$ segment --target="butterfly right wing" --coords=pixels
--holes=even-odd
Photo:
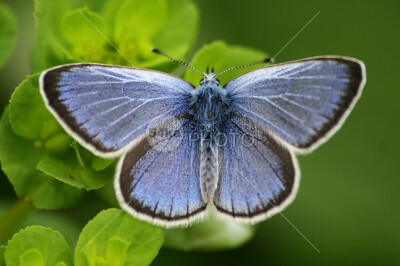
[[[115,190],[119,201],[124,210],[138,218],[165,227],[171,227],[187,225],[205,215],[206,205],[202,200],[200,188],[198,147],[199,143],[199,137],[198,128],[192,125],[190,118],[182,117],[172,117],[168,120],[149,129],[150,134],[135,145],[131,151],[121,157],[117,169],[115,181]]]
[[[224,85],[232,102],[231,107],[233,112],[244,116],[256,122],[264,128],[269,130],[275,137],[297,152],[307,152],[311,151],[328,139],[331,135],[337,131],[342,124],[360,96],[366,79],[365,66],[361,61],[352,58],[328,56],[311,58],[264,67],[251,71],[236,78]]]
[[[72,64],[53,68],[44,72],[40,78],[40,90],[47,107],[57,119],[64,129],[84,146],[95,154],[102,157],[114,157],[122,154],[130,149],[135,139],[145,133],[146,127],[156,119],[163,122],[167,117],[184,113],[189,107],[190,91],[194,88],[191,84],[179,78],[157,71],[117,66],[96,64]]]

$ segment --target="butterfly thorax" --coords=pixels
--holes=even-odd
[[[191,114],[192,114],[200,136],[199,155],[200,153],[200,181],[202,197],[204,202],[208,202],[212,201],[218,182],[219,156],[218,151],[223,137],[221,130],[222,124],[230,114],[230,105],[226,90],[219,86],[219,82],[215,79],[213,75],[209,74],[211,76],[206,76],[201,82],[199,87],[192,92],[191,107]]]

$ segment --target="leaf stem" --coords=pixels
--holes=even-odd
[[[35,209],[30,202],[29,198],[20,198],[12,204],[6,211],[0,219],[0,243],[5,243],[11,236],[20,225]]]

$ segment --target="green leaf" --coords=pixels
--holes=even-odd
[[[71,144],[70,146],[74,149],[76,156],[77,159],[80,166],[85,167],[85,165],[83,161],[82,157],[80,153],[80,150],[83,149],[76,141],[75,139]]]
[[[138,0],[126,0],[120,7],[116,16],[115,33],[115,41],[120,42],[125,40],[129,40],[132,38],[153,36],[162,26],[166,19],[166,5],[165,0],[148,0],[144,1]]]
[[[215,71],[218,72],[222,71],[225,67],[227,58],[228,48],[226,44],[222,41],[215,41],[210,44],[206,44],[199,50],[195,54],[190,64],[202,72],[206,71],[207,67],[214,67]],[[185,73],[184,79],[192,83],[193,85],[198,86],[201,78],[199,74],[188,68]]]
[[[91,167],[96,171],[100,171],[105,169],[112,164],[115,160],[113,159],[106,159],[98,157],[94,157],[91,163]]]
[[[16,42],[16,34],[17,30],[15,17],[11,10],[4,4],[0,2],[0,66],[1,68],[8,58]]]
[[[31,65],[31,73],[36,73],[41,71],[47,68],[47,64],[45,59],[41,51],[37,42],[34,42],[31,53],[30,57]]]
[[[66,0],[35,0],[35,10],[34,14],[36,22],[36,37],[39,48],[44,58],[45,58],[46,66],[49,67],[65,63],[69,61],[71,56],[67,51],[70,48],[67,42],[63,37],[61,27],[62,20],[68,12],[68,6]]]
[[[79,188],[83,188],[87,190],[97,189],[102,187],[112,179],[114,174],[114,167],[108,167],[106,171],[97,172],[89,167],[82,167],[78,161],[76,156],[74,152],[70,152],[64,156],[60,158],[53,156],[45,156],[37,163],[37,168],[47,174],[65,183]]]
[[[36,169],[37,163],[47,154],[44,149],[37,145],[35,141],[29,140],[16,135],[12,129],[9,120],[9,109],[7,108],[3,114],[0,121],[0,159],[3,172],[5,173],[13,186],[16,193],[19,197],[27,197],[31,199],[35,207],[41,209],[53,209],[69,207],[77,203],[83,195],[83,191],[76,188],[72,187],[53,178]]]
[[[0,247],[0,266],[4,266],[5,264],[5,260],[4,256],[6,248],[6,246],[2,245]]]
[[[15,90],[10,99],[10,119],[14,130],[17,135],[32,140],[40,140],[41,138],[43,128],[46,128],[50,123],[52,130],[52,134],[46,134],[46,138],[56,133],[63,132],[61,128],[50,113],[47,110],[44,104],[41,96],[39,92],[39,74],[33,74],[35,75],[28,76]]]
[[[41,266],[45,264],[44,261],[44,259],[42,255],[39,250],[35,249],[28,249],[30,250],[26,250],[24,253],[20,254],[19,258],[20,264],[18,265],[25,266]]]
[[[93,7],[101,12],[96,14],[86,9],[75,10],[68,14],[63,23],[62,31],[69,44],[69,48],[65,48],[69,53],[68,60],[87,61],[114,64],[156,68],[162,70],[170,70],[177,65],[165,58],[152,53],[150,49],[156,46],[170,53],[175,57],[180,58],[186,55],[197,33],[198,13],[194,4],[187,0],[109,0]],[[79,6],[79,2],[75,0],[69,0],[75,8]],[[85,10],[85,19],[79,11]],[[38,66],[41,61],[36,58],[35,62]],[[89,6],[93,6],[91,0],[84,0],[90,2]]]
[[[248,242],[254,234],[254,228],[253,226],[241,224],[230,220],[220,220],[210,219],[203,222],[199,223],[187,228],[169,229],[165,231],[165,246],[181,250],[189,251],[193,250],[202,251],[212,251],[236,248]]]
[[[60,233],[49,228],[35,225],[26,228],[17,233],[13,237],[8,243],[5,254],[5,260],[8,265],[35,266],[50,265],[48,266],[57,265],[73,265],[72,260],[72,255],[69,247],[63,236]]]
[[[103,34],[107,34],[106,28],[102,17],[86,8],[81,8],[69,12],[64,18],[62,24],[62,31],[65,38],[70,44],[72,47],[72,53],[84,61],[102,62],[103,47],[107,42],[103,35]]]
[[[183,60],[193,43],[197,34],[197,27],[199,19],[198,10],[193,2],[185,0],[167,0],[168,13],[168,17],[163,27],[154,37],[153,41],[155,47],[160,49],[172,56]],[[160,57],[155,57],[156,61],[160,59]]]
[[[116,17],[114,39],[122,53],[130,57],[136,58],[134,63],[137,64],[137,61],[144,61],[155,56],[151,51],[152,46],[151,37],[160,30],[166,20],[167,10],[165,0],[149,0],[145,1],[137,0],[127,0],[120,7]]]
[[[54,155],[61,155],[68,151],[70,148],[73,140],[70,136],[63,132],[62,132],[55,134],[46,140],[44,144],[44,148],[51,154]]]
[[[208,67],[214,67],[216,74],[230,67],[249,63],[266,58],[268,54],[257,50],[240,46],[228,46],[222,41],[216,41],[202,47],[194,56],[190,64],[203,72]],[[242,68],[230,71],[218,78],[223,86],[228,81],[239,75],[261,66],[263,65],[255,65],[250,67]],[[197,73],[189,69],[185,73],[185,80],[186,80],[197,86],[201,78]]]
[[[92,0],[85,0],[82,4],[78,0],[56,0],[52,2],[48,0],[36,0],[37,36],[40,52],[45,59],[45,66],[51,66],[71,62],[77,62],[86,61],[113,64],[135,65],[140,67],[155,68],[162,70],[170,70],[177,65],[164,58],[152,53],[150,49],[156,46],[175,57],[183,59],[192,44],[197,32],[198,13],[194,4],[187,0],[110,0],[97,4]],[[43,61],[34,56],[34,65],[35,69],[43,68]],[[81,7],[86,5],[101,13],[96,14],[86,8]],[[69,12],[66,2],[69,2],[71,7],[79,9]],[[58,10],[54,10],[57,5],[61,6]]]
[[[162,229],[141,221],[135,219],[121,210],[115,209],[109,209],[99,213],[93,220],[89,221],[83,230],[79,238],[75,251],[75,266],[88,265],[149,265],[157,254],[164,240],[164,234]]]

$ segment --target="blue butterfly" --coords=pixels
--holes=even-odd
[[[300,173],[294,153],[311,152],[339,129],[359,98],[366,80],[365,67],[362,62],[352,58],[328,56],[306,59],[263,67],[242,75],[221,86],[218,80],[218,75],[211,71],[205,72],[198,88],[175,76],[152,70],[97,64],[73,64],[56,67],[46,71],[40,76],[40,90],[47,107],[67,132],[86,148],[100,157],[120,157],[116,172],[115,189],[122,208],[137,218],[165,227],[187,225],[206,216],[211,208],[219,215],[232,217],[236,220],[251,223],[259,222],[282,210],[293,201],[299,186]]]

